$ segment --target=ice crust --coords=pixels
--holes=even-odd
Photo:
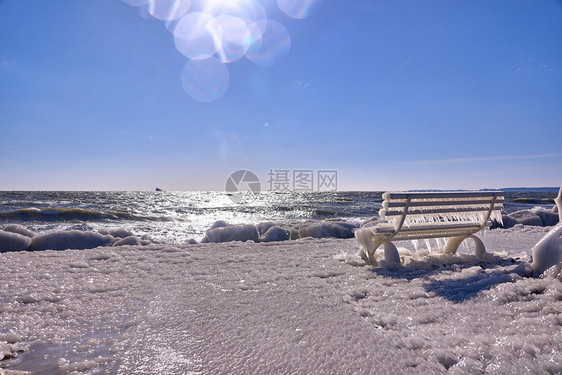
[[[546,234],[545,228],[519,225],[510,229],[495,229],[482,238],[490,254],[484,259],[475,258],[469,248],[454,256],[419,249],[417,255],[409,241],[397,243],[405,266],[394,269],[367,266],[355,255],[359,246],[354,239],[317,239],[268,243],[236,242],[211,244],[104,247],[87,250],[0,253],[0,317],[0,352],[16,357],[0,361],[0,368],[44,374],[229,374],[474,374],[558,374],[562,372],[562,282],[558,273],[548,271],[540,278],[523,277],[522,265],[529,260],[530,249]]]

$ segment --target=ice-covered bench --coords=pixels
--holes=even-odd
[[[385,261],[400,262],[399,254],[395,246],[391,241],[437,238],[449,238],[445,247],[445,253],[455,253],[461,242],[467,238],[473,239],[475,243],[477,256],[482,256],[485,252],[485,248],[481,240],[472,234],[492,225],[491,219],[501,222],[501,210],[503,206],[504,198],[500,192],[437,192],[431,193],[419,192],[385,192],[383,196],[383,207],[379,212],[380,218],[387,220],[372,227],[361,228],[355,231],[355,237],[361,245],[360,255],[368,264],[376,264],[374,253],[379,246],[384,245]]]

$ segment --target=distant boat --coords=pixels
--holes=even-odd
[[[158,192],[164,191],[163,190],[157,187],[155,190]]]

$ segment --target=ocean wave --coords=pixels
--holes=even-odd
[[[517,198],[513,199],[513,202],[519,203],[530,204],[553,204],[554,202],[554,198],[544,198],[540,199],[523,197],[524,198]]]
[[[36,221],[42,222],[65,221],[93,221],[118,220],[139,220],[139,218],[126,212],[104,212],[75,208],[62,208],[50,207],[48,208],[30,208],[20,209],[4,212],[0,212],[0,221],[17,221],[21,222]]]
[[[329,217],[333,218],[342,216],[346,216],[346,213],[344,212],[326,209],[324,208],[320,208],[316,209],[312,209],[313,217],[323,218],[327,218]]]

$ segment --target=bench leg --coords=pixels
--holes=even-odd
[[[397,249],[393,243],[384,239],[382,239],[373,235],[372,231],[367,228],[355,230],[354,235],[362,247],[359,252],[359,256],[368,264],[373,265],[378,265],[374,255],[379,246],[384,245],[384,257],[386,261],[400,264],[400,258]]]
[[[377,238],[373,235],[372,231],[367,228],[363,228],[355,231],[354,235],[360,244],[361,248],[359,252],[359,256],[368,264],[373,265],[378,265],[374,254],[377,249],[384,241],[379,238]],[[385,251],[385,258],[386,256],[386,249]]]
[[[385,241],[384,244],[384,248],[385,260],[388,262],[392,262],[400,264],[401,263],[399,255],[397,249],[393,243],[389,241]]]
[[[362,247],[359,251],[359,256],[368,264],[377,264],[373,256],[376,249],[374,246],[374,235],[369,229],[365,228],[361,228],[356,230],[354,234],[355,237]]]
[[[482,257],[486,252],[485,247],[482,241],[477,237],[473,235],[468,236],[468,237],[473,239],[475,243],[475,255],[478,257]]]
[[[450,253],[455,254],[458,249],[459,245],[467,238],[471,238],[475,243],[475,255],[478,257],[482,257],[484,253],[486,253],[485,247],[481,240],[477,237],[473,235],[463,236],[453,237],[448,240],[445,249],[445,253],[448,254]]]

